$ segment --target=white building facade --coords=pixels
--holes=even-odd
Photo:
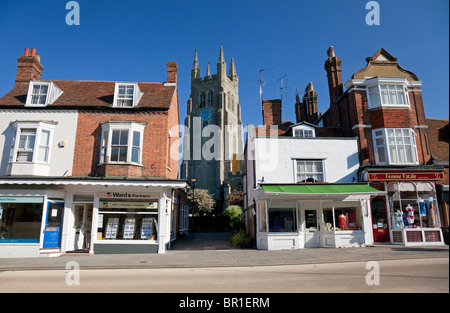
[[[370,215],[370,197],[383,193],[365,184],[356,184],[359,165],[357,139],[345,137],[315,137],[316,127],[307,123],[301,123],[292,126],[287,135],[259,136],[257,129],[249,129],[246,154],[247,158],[246,199],[247,222],[252,219],[256,241],[256,248],[272,250],[326,247],[330,248],[363,246],[373,243]]]

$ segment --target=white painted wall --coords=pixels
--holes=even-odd
[[[10,150],[12,143],[12,139],[15,133],[10,123],[16,121],[53,121],[58,123],[55,127],[51,146],[50,165],[47,170],[48,176],[68,176],[72,175],[73,162],[78,115],[77,111],[66,111],[44,110],[35,111],[25,110],[0,110],[0,176],[8,175],[7,171],[9,162]],[[25,166],[23,175],[30,175],[40,173],[39,169],[38,171],[30,172],[34,170]],[[66,144],[65,147],[58,147],[58,143],[65,140]]]
[[[257,137],[254,142],[255,160],[255,168],[256,182],[260,183],[264,177],[264,183],[296,183],[296,164],[295,160],[302,159],[324,160],[324,178],[327,183],[349,183],[357,181],[357,173],[359,166],[359,162],[357,144],[357,138],[305,138],[287,137],[269,138]]]

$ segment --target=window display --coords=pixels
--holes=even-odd
[[[292,232],[297,231],[296,218],[297,220],[296,209],[294,208],[287,209],[283,208],[269,208],[269,232]]]
[[[0,243],[5,242],[32,242],[39,243],[43,208],[43,203],[4,203],[0,202]]]
[[[98,239],[112,240],[157,240],[157,219],[158,213],[157,202],[133,202],[129,201],[113,202],[105,200],[100,202],[99,216],[98,235]]]
[[[328,231],[334,230],[338,231],[345,230],[361,230],[362,218],[359,210],[355,207],[334,207],[334,224],[333,221],[333,209],[327,206],[324,206],[323,213],[324,221],[324,225],[323,230]]]
[[[392,228],[396,229],[409,228],[435,228],[440,226],[440,219],[436,203],[434,185],[429,182],[392,182],[388,184],[388,196],[392,219]]]

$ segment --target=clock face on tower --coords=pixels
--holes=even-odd
[[[200,116],[202,121],[206,121],[210,119],[211,113],[209,109],[205,109],[201,111]]]

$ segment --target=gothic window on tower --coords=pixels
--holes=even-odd
[[[202,108],[206,107],[205,106],[205,94],[203,91],[200,95],[200,103],[199,107]]]
[[[211,107],[213,106],[213,92],[211,89],[208,93],[208,106]]]

